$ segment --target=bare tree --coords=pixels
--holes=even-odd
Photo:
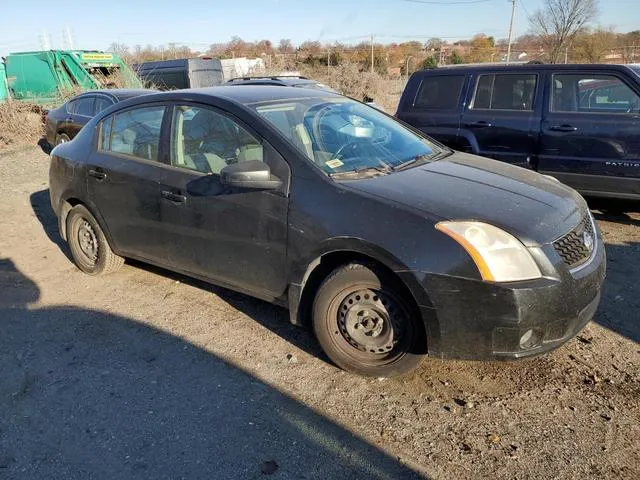
[[[424,46],[427,51],[434,51],[439,50],[444,43],[447,43],[442,40],[442,39],[435,37],[431,37],[433,38],[428,39]]]
[[[122,43],[112,42],[114,43],[111,43],[107,50],[107,51],[112,52],[116,54],[120,57],[122,58],[126,57],[129,53],[129,48],[126,44]]]
[[[618,49],[621,53],[622,61],[625,63],[636,63],[640,58],[640,30],[636,30],[625,34],[618,34],[617,43],[619,44]]]
[[[586,29],[576,34],[572,44],[572,58],[581,63],[600,63],[605,60],[607,55],[612,54],[614,48],[616,44],[617,37],[615,32],[610,29],[605,29],[600,27],[594,30]]]
[[[290,39],[288,39],[284,38],[280,40],[278,47],[278,52],[284,54],[289,54],[294,52],[295,50],[292,43]]]
[[[568,44],[580,29],[597,16],[598,10],[597,0],[545,0],[544,8],[534,13],[529,19],[531,31],[540,37],[541,43],[547,54],[547,60],[551,63],[557,63]]]

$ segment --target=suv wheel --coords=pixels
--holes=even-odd
[[[383,377],[398,375],[413,369],[426,355],[426,341],[423,324],[411,302],[395,285],[398,281],[365,265],[353,263],[334,270],[320,286],[313,304],[313,326],[316,336],[324,351],[335,364],[344,369],[361,375]]]
[[[124,259],[114,253],[110,247],[102,230],[92,214],[83,205],[77,205],[69,211],[66,221],[67,240],[74,260],[79,269],[90,275],[101,275],[116,271],[123,265]]]

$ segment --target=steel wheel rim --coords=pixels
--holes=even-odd
[[[77,238],[80,251],[86,262],[91,265],[95,265],[98,261],[99,247],[97,236],[92,226],[87,220],[82,218],[77,233]]]
[[[363,285],[346,289],[334,297],[329,309],[329,318],[336,323],[329,326],[333,331],[332,337],[335,345],[344,353],[358,362],[373,366],[390,363],[405,353],[404,348],[410,335],[407,327],[409,323],[409,314],[398,298],[391,293],[379,288]]]

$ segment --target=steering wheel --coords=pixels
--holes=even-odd
[[[353,150],[360,148],[360,142],[353,141],[346,144],[339,148],[337,152],[334,154],[334,158],[338,159],[342,159],[342,154],[343,156],[344,152],[350,149]]]

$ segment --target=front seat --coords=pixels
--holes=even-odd
[[[184,162],[188,168],[194,169],[204,173],[211,173],[218,174],[227,164],[222,156],[229,145],[228,135],[220,121],[219,116],[208,111],[204,110],[199,112],[189,121],[184,122],[182,135],[184,143]]]

